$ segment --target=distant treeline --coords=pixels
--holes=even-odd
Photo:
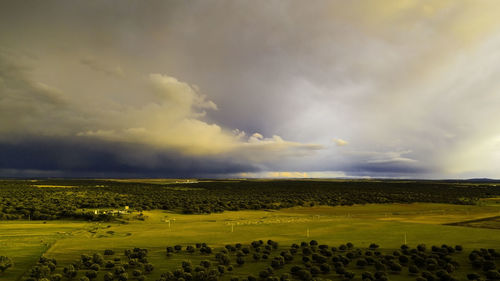
[[[158,184],[131,182],[118,182],[103,180],[69,180],[65,179],[51,180],[34,181],[24,180],[0,180],[0,219],[21,219],[48,220],[66,218],[77,218],[93,220],[108,220],[114,218],[109,210],[121,210],[126,206],[137,211],[155,209],[169,210],[189,214],[221,212],[228,210],[244,210],[275,209],[299,206],[327,205],[331,206],[376,203],[401,203],[424,202],[460,204],[474,204],[480,198],[500,196],[500,185],[488,183],[422,181],[386,181],[374,180],[358,181],[280,180],[241,180],[201,181],[197,183],[172,183]],[[108,209],[106,215],[101,212],[95,214],[94,209]]]

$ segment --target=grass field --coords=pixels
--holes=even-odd
[[[428,245],[455,244],[463,245],[465,249],[482,248],[493,248],[500,249],[500,230],[474,227],[456,226],[448,226],[443,224],[486,218],[500,215],[500,205],[472,206],[415,203],[405,204],[362,205],[331,207],[298,207],[274,211],[246,211],[228,212],[206,215],[182,215],[159,210],[144,212],[146,219],[143,221],[132,219],[126,223],[100,223],[76,221],[30,221],[0,221],[0,254],[12,257],[16,265],[0,276],[0,280],[16,280],[35,263],[42,253],[49,257],[56,258],[60,267],[75,261],[82,254],[90,254],[112,248],[119,254],[125,249],[137,247],[150,249],[149,260],[156,268],[149,280],[155,280],[164,270],[176,268],[183,259],[189,258],[194,262],[200,257],[190,256],[165,257],[165,247],[180,244],[186,246],[200,241],[216,247],[232,243],[248,243],[252,241],[272,239],[285,246],[313,239],[332,246],[352,241],[357,247],[367,247],[371,243],[375,242],[385,249],[396,249],[406,241],[411,247],[423,242]],[[250,264],[247,269],[252,270]]]

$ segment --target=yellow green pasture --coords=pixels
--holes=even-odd
[[[272,239],[284,245],[315,239],[321,243],[334,246],[351,241],[356,247],[367,247],[371,243],[376,243],[386,249],[396,249],[406,241],[411,247],[423,242],[429,246],[445,244],[453,245],[462,244],[466,250],[474,248],[493,248],[500,249],[500,230],[454,226],[446,226],[442,224],[500,215],[500,206],[468,206],[441,204],[416,203],[412,204],[381,204],[329,207],[324,206],[310,207],[298,207],[273,211],[240,211],[206,215],[184,215],[159,210],[144,212],[146,219],[142,221],[132,219],[126,223],[111,222],[51,221],[44,222],[36,221],[0,221],[0,254],[11,257],[16,265],[0,275],[0,280],[16,280],[37,261],[41,254],[57,259],[59,268],[79,258],[81,254],[101,253],[106,249],[113,249],[120,254],[124,249],[138,247],[150,249],[149,259],[156,269],[150,279],[154,280],[161,272],[177,267],[184,256],[165,258],[165,247],[180,244],[186,246],[201,242],[217,247],[227,244],[248,243],[254,240],[263,240]],[[201,257],[192,256],[193,263]]]

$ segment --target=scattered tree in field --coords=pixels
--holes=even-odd
[[[127,281],[128,279],[128,275],[127,273],[123,273],[119,275],[117,279],[119,280],[117,281]]]
[[[115,265],[115,263],[111,261],[107,261],[105,264],[105,268],[110,269],[114,267]]]
[[[104,281],[113,281],[114,279],[114,277],[112,273],[110,272],[106,272],[108,273],[105,273],[104,277]]]
[[[211,266],[211,262],[207,260],[204,260],[200,262],[200,265],[205,268],[210,268]]]
[[[362,259],[358,259],[360,260],[357,260],[356,265],[358,268],[364,268],[367,264],[366,260]]]
[[[114,251],[109,249],[107,249],[104,251],[104,255],[110,256],[108,255],[114,255]]]
[[[275,269],[279,269],[283,267],[285,264],[285,259],[281,256],[277,257],[275,257],[271,262],[271,267]]]
[[[147,274],[151,273],[154,269],[154,266],[150,263],[146,263],[145,265],[144,263],[143,270],[144,268],[144,273]]]
[[[200,245],[198,255],[206,258],[194,267],[190,261],[185,261],[175,270],[163,273],[158,281],[218,281],[228,273],[236,270],[235,274],[241,274],[240,269],[231,267],[231,259],[236,259],[236,264],[243,266],[246,260],[251,265],[247,268],[254,270],[244,281],[257,277],[263,281],[284,281],[293,280],[310,281],[326,274],[336,274],[345,280],[358,279],[365,281],[387,281],[386,267],[391,274],[404,272],[420,281],[447,281],[460,280],[460,272],[455,270],[460,266],[454,255],[467,256],[449,245],[431,246],[432,251],[425,251],[421,245],[414,247],[403,245],[400,250],[392,251],[384,250],[374,250],[376,247],[360,248],[345,244],[345,251],[340,251],[327,245],[307,242],[286,247],[280,247],[278,251],[272,245],[278,244],[270,239],[265,243],[260,240],[244,245],[226,245],[223,249],[215,248],[216,254],[203,253],[202,249],[212,249],[204,243]],[[134,248],[124,251],[125,261],[116,264],[110,260],[105,261],[100,254],[82,255],[79,261],[63,269],[64,280],[60,274],[54,274],[57,264],[56,260],[44,257],[40,258],[37,264],[28,272],[29,278],[24,280],[39,281],[44,280],[55,281],[80,279],[109,281],[146,280],[145,275],[153,271],[153,265],[147,262],[147,249]],[[474,266],[482,275],[472,273],[467,275],[468,280],[479,280],[485,278],[489,280],[500,280],[500,273],[497,269],[497,262],[500,258],[500,254],[493,249],[479,249],[471,252],[468,256],[470,263],[461,266]],[[97,263],[102,261],[105,268],[113,271],[100,273],[102,279],[96,279],[101,266]],[[365,272],[357,279],[351,269],[364,268]],[[292,273],[293,279],[289,274],[275,275],[275,271],[281,272],[281,270]],[[266,265],[265,269],[253,269],[258,264]],[[179,255],[174,246],[172,250],[173,255]],[[270,262],[263,258],[271,253]],[[84,272],[77,274],[78,268]],[[292,261],[299,261],[300,266]]]
[[[417,250],[421,252],[425,252],[426,250],[426,245],[424,244],[420,244],[417,246]]]
[[[12,267],[12,261],[9,257],[5,256],[0,256],[0,270],[2,273],[6,271],[8,268]]]
[[[368,272],[363,272],[362,275],[362,280],[373,280],[374,278],[372,273]]]
[[[410,274],[415,275],[419,273],[420,271],[416,265],[413,265],[409,266],[408,270]]]
[[[348,280],[352,280],[355,276],[356,275],[352,272],[345,272],[344,274],[344,278]]]
[[[97,271],[95,272],[99,271],[100,267],[99,264],[95,263],[96,264],[92,264],[89,268],[92,270]]]
[[[92,280],[96,278],[97,278],[97,271],[91,270],[90,270],[86,272],[85,275],[88,279]]]
[[[61,281],[63,278],[64,277],[60,274],[52,274],[50,277],[50,281]]]
[[[493,280],[500,280],[500,272],[497,270],[488,270],[485,274],[488,279]]]
[[[64,268],[63,270],[63,274],[67,279],[71,280],[77,276],[77,271],[73,265],[69,265],[69,266]]]
[[[136,270],[133,270],[132,275],[135,277],[141,276],[142,275],[142,271],[138,269],[134,269]]]
[[[467,274],[467,279],[470,280],[479,280],[481,276],[479,274],[475,273],[471,273]]]

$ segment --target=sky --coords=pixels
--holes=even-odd
[[[0,5],[0,177],[270,177],[281,178],[294,177],[453,178],[500,177],[500,2],[495,0],[467,1],[444,0],[260,1],[241,0],[149,1],[114,0],[104,1],[2,1]]]

